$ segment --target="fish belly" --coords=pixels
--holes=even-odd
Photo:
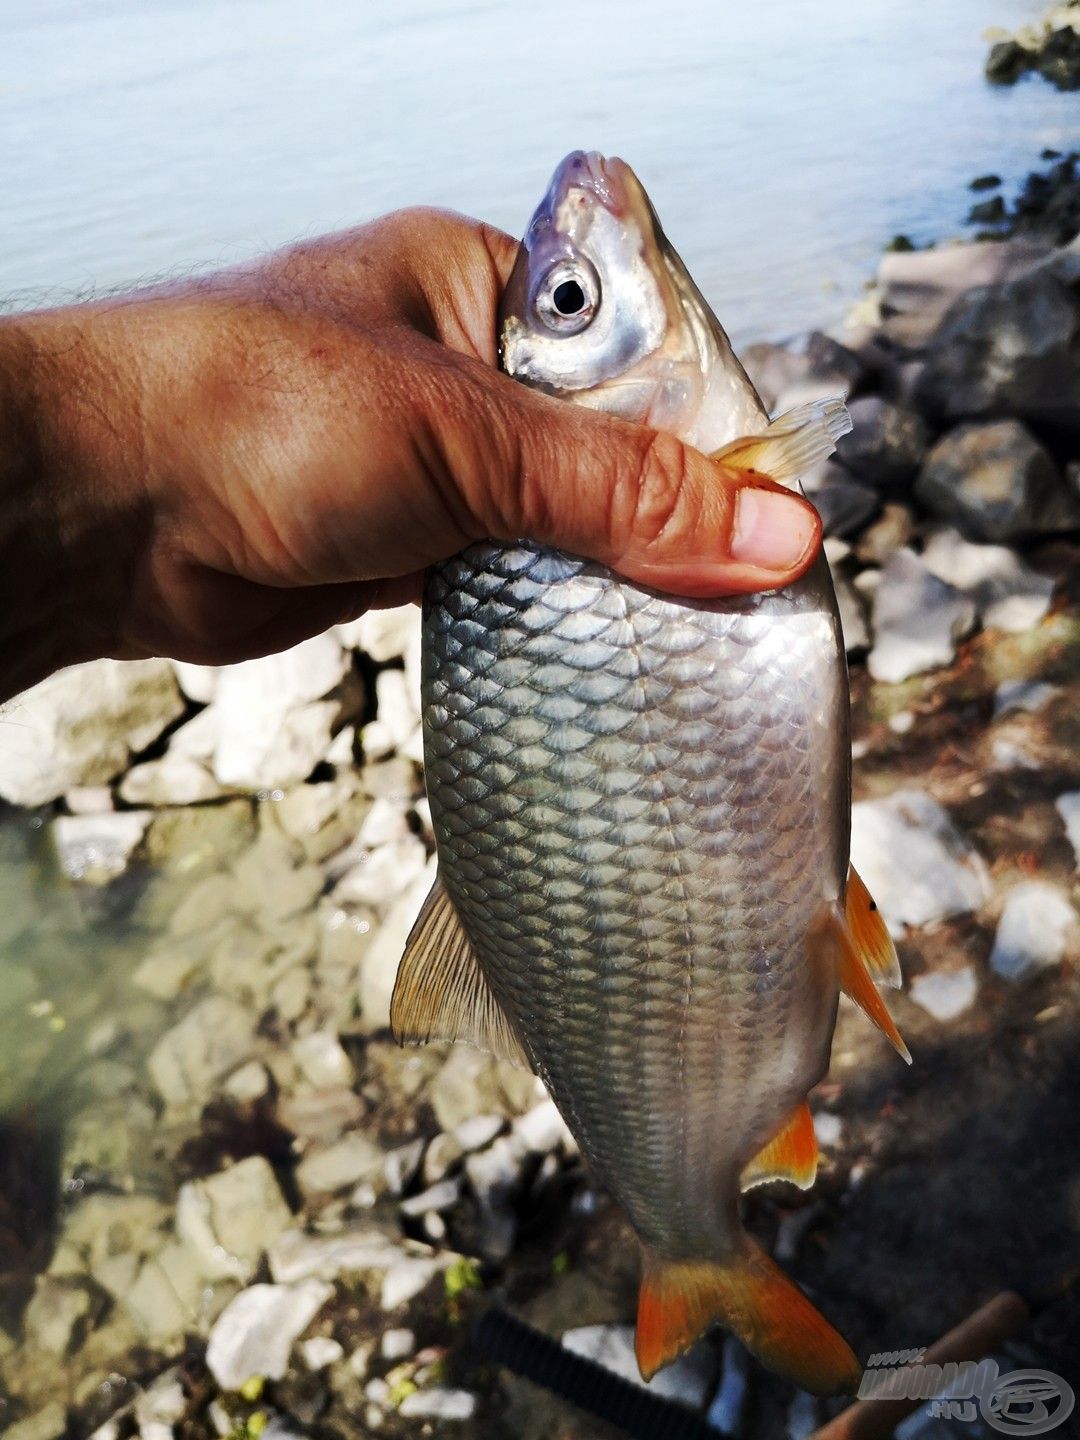
[[[637,588],[597,565],[524,542],[511,548],[477,545],[433,571],[426,596],[423,680],[427,781],[443,879],[492,988],[587,1157],[646,1242],[668,1256],[721,1256],[731,1247],[740,1169],[773,1134],[826,1068],[838,994],[834,968],[807,939],[842,891],[848,858],[849,752],[845,655],[825,561],[787,591],[720,602],[682,601]]]

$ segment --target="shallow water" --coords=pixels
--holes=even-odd
[[[0,294],[13,306],[245,257],[276,244],[419,202],[457,207],[518,233],[561,154],[580,145],[620,153],[639,170],[675,243],[736,338],[779,336],[838,318],[894,232],[922,241],[959,230],[968,208],[967,181],[990,169],[1014,182],[1034,166],[1040,149],[1077,140],[1076,99],[1033,79],[1001,92],[983,83],[984,27],[1017,24],[1042,11],[1042,0],[955,0],[936,6],[893,0],[775,0],[767,6],[626,0],[617,9],[565,0],[528,8],[502,0],[404,0],[391,7],[340,0],[299,7],[287,0],[178,0],[146,6],[131,0],[40,0],[0,11],[0,183],[5,215]]]

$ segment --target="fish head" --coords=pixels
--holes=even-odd
[[[654,208],[636,175],[624,161],[578,150],[563,159],[530,222],[502,300],[499,324],[500,362],[509,375],[546,392],[673,433],[693,443],[719,445],[747,430],[747,418],[759,422],[764,412],[723,331],[664,234]],[[744,394],[717,429],[709,399],[718,388],[730,391],[732,379]]]

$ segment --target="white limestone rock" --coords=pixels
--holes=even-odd
[[[990,958],[991,968],[1004,979],[1017,980],[1060,963],[1080,918],[1058,887],[1042,881],[1028,881],[1015,886],[1007,893]]]
[[[151,812],[144,809],[93,814],[58,816],[51,822],[50,833],[61,869],[69,879],[78,883],[99,886],[107,884],[124,873],[143,839],[151,819]]]
[[[973,967],[965,966],[957,970],[931,972],[918,976],[912,981],[909,994],[912,1000],[939,1022],[951,1021],[972,1007],[978,991],[978,981]]]
[[[896,684],[918,673],[949,664],[955,656],[957,642],[970,632],[976,621],[976,606],[968,596],[938,578],[911,549],[904,547],[894,552],[886,563],[874,595],[872,621],[874,644],[867,660],[873,679]]]
[[[182,1185],[177,1200],[176,1233],[189,1250],[202,1276],[209,1280],[228,1279],[248,1280],[253,1276],[263,1253],[291,1224],[291,1212],[281,1192],[271,1167],[264,1157],[255,1154],[216,1174]]]
[[[206,1363],[218,1384],[225,1390],[235,1391],[251,1378],[281,1379],[286,1373],[292,1346],[333,1293],[333,1286],[310,1278],[293,1285],[259,1284],[242,1291],[232,1299],[215,1322],[207,1342]]]

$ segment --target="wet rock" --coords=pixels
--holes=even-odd
[[[58,1440],[67,1433],[67,1414],[65,1406],[54,1400],[35,1412],[14,1423],[2,1432],[2,1440]]]
[[[904,789],[884,799],[859,802],[852,806],[852,862],[877,902],[893,936],[901,936],[905,926],[921,926],[940,919],[978,909],[991,896],[990,878],[984,861],[952,823],[946,811],[923,791]]]
[[[225,1390],[237,1390],[250,1378],[281,1379],[286,1373],[292,1346],[333,1293],[333,1286],[310,1278],[293,1285],[254,1285],[232,1299],[213,1325],[207,1344],[206,1363],[218,1384]]]
[[[95,814],[59,816],[51,824],[51,835],[61,869],[69,879],[78,883],[100,886],[108,883],[124,873],[143,839],[151,818],[149,811],[109,812]]]
[[[79,1342],[82,1335],[100,1309],[100,1296],[96,1297],[82,1284],[75,1280],[42,1275],[36,1278],[34,1294],[25,1312],[23,1323],[24,1338],[28,1344],[55,1357],[65,1357]]]
[[[224,996],[212,995],[198,1002],[184,1018],[161,1038],[148,1057],[147,1064],[151,1079],[162,1098],[169,1104],[180,1105],[201,1102],[208,1097],[215,1083],[250,1058],[257,1044],[253,1028],[254,1018],[238,1003]]]
[[[326,753],[341,706],[335,701],[321,700],[340,685],[348,668],[348,659],[336,638],[328,634],[311,638],[285,652],[221,669],[212,705],[219,731],[213,758],[213,772],[220,783],[251,790],[286,788],[305,779]]]
[[[369,1227],[334,1234],[310,1235],[298,1230],[285,1231],[271,1247],[268,1256],[272,1278],[278,1283],[291,1283],[312,1278],[331,1280],[343,1275],[377,1271],[386,1272],[404,1256],[400,1245],[379,1230]]]
[[[303,1076],[309,1083],[317,1088],[349,1087],[356,1079],[355,1071],[336,1034],[321,1030],[301,1037],[292,1043],[292,1053]]]
[[[1080,429],[1080,302],[1061,281],[1043,269],[997,286],[979,286],[958,298],[930,340],[914,395],[920,408],[946,419],[1011,414],[1074,431]]]
[[[383,1183],[384,1152],[376,1144],[359,1134],[351,1134],[329,1146],[309,1151],[297,1167],[296,1180],[302,1191],[308,1194],[326,1194],[362,1183]]]
[[[872,626],[875,642],[868,658],[868,668],[874,679],[894,684],[927,670],[950,663],[956,652],[956,643],[973,629],[977,611],[972,600],[940,579],[910,549],[902,548],[892,555],[883,570],[873,601]]]
[[[291,1224],[291,1213],[278,1186],[272,1168],[264,1157],[256,1155],[245,1159],[216,1174],[182,1185],[177,1199],[176,1232],[190,1252],[202,1276],[211,1280],[232,1278],[245,1282],[253,1276],[263,1253]]]
[[[216,873],[224,863],[251,844],[255,835],[254,818],[250,801],[237,798],[216,804],[160,809],[155,812],[145,838],[143,849],[148,863],[155,867],[190,877],[206,874],[205,884],[232,887],[229,878]],[[203,927],[198,923],[200,908],[205,908],[207,893],[194,887],[177,907],[170,925],[174,933]]]
[[[921,417],[914,409],[892,403],[878,396],[862,396],[851,401],[848,407],[853,429],[837,443],[836,455],[838,462],[857,477],[882,491],[893,492],[905,490],[918,472],[927,446],[927,429]]]
[[[399,1407],[399,1414],[406,1419],[433,1420],[443,1422],[467,1422],[474,1417],[477,1402],[474,1394],[465,1390],[440,1387],[430,1387],[414,1391],[404,1397]]]
[[[671,1365],[664,1367],[648,1384],[642,1380],[635,1356],[633,1326],[620,1324],[588,1325],[563,1333],[562,1344],[570,1352],[591,1360],[624,1379],[660,1397],[677,1401],[698,1412],[710,1396],[715,1374],[715,1359],[710,1346],[699,1344],[694,1346]]]
[[[978,981],[973,967],[966,966],[954,971],[936,971],[918,976],[912,981],[909,992],[911,999],[935,1019],[941,1022],[952,1020],[969,1009],[974,1002],[978,989]]]
[[[946,529],[932,532],[922,555],[923,563],[932,573],[969,596],[974,602],[985,627],[1018,633],[1036,626],[1049,610],[1054,590],[1052,579],[1023,564],[1012,550],[1002,546],[974,544],[964,540],[956,531]]]
[[[162,660],[130,661],[101,660],[64,669],[8,703],[5,743],[0,750],[0,797],[18,805],[35,806],[54,800],[76,786],[106,784],[125,768],[131,755],[148,746],[184,710],[169,662]]]
[[[1043,881],[1028,881],[1015,886],[1007,893],[990,958],[991,968],[1004,979],[1016,980],[1060,963],[1079,916],[1059,889]]]
[[[1012,541],[1067,530],[1080,524],[1080,508],[1068,493],[1050,455],[1018,420],[962,424],[947,433],[930,451],[914,488],[917,499],[933,514],[956,525],[968,538],[990,542]]]
[[[1056,808],[1061,816],[1065,829],[1067,838],[1072,847],[1076,862],[1076,868],[1080,871],[1080,790],[1061,794],[1055,801]]]

